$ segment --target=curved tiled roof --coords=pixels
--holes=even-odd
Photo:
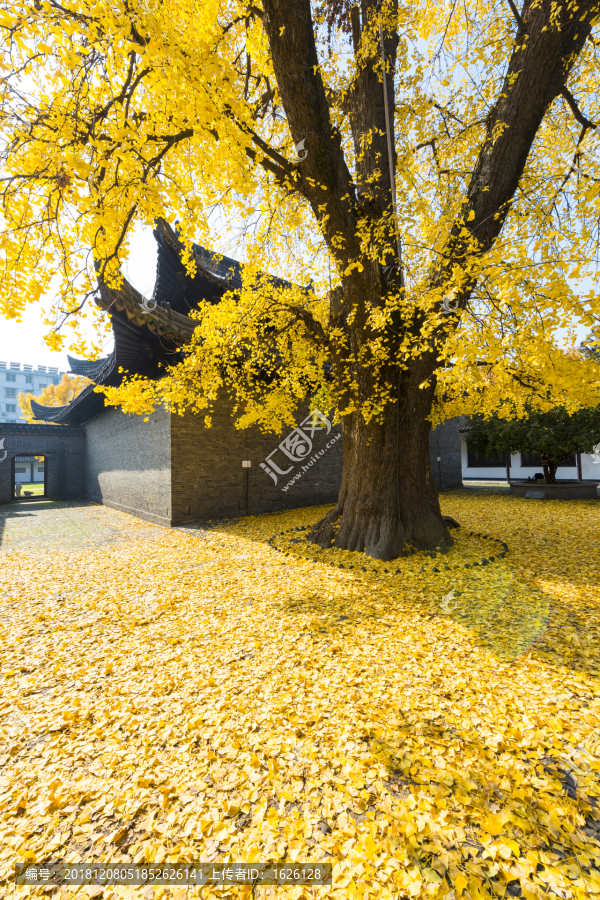
[[[37,419],[54,423],[79,425],[98,414],[104,408],[104,395],[95,392],[95,385],[118,386],[123,380],[123,371],[157,378],[162,374],[157,363],[169,363],[181,358],[179,348],[190,341],[198,322],[187,314],[203,300],[216,304],[227,291],[239,289],[242,285],[243,266],[235,260],[213,253],[198,245],[192,247],[197,269],[193,279],[187,272],[181,258],[184,247],[177,234],[165,220],[159,219],[154,234],[158,247],[156,282],[152,298],[147,299],[123,277],[120,288],[109,287],[101,278],[96,303],[111,316],[116,348],[111,355],[95,362],[68,357],[72,373],[84,375],[92,381],[69,405],[61,407],[45,407],[32,400],[32,411]],[[290,286],[290,282],[266,274],[264,279],[275,288]]]
[[[61,417],[69,407],[70,404],[58,407],[47,407],[38,403],[33,399],[31,399],[31,409],[36,420],[39,419],[49,422],[54,422],[59,421]]]
[[[104,406],[104,395],[95,391],[96,385],[119,386],[123,380],[124,372],[136,373],[150,377],[160,377],[159,363],[168,363],[177,352],[176,347],[169,348],[155,336],[128,320],[126,316],[118,312],[112,312],[111,317],[115,342],[115,347],[111,355],[95,363],[97,368],[87,375],[93,380],[69,405],[60,407],[44,407],[32,399],[31,406],[36,419],[61,424],[79,425],[99,414]]]
[[[93,381],[98,381],[95,377],[96,373],[102,370],[109,357],[94,361],[84,360],[77,359],[68,355],[67,357],[71,373],[89,378]]]

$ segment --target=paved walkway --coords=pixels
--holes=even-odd
[[[0,548],[4,551],[15,549],[25,553],[37,554],[41,550],[79,548],[115,542],[130,538],[134,532],[139,536],[141,530],[155,531],[155,527],[140,520],[98,504],[84,501],[67,502],[55,501],[35,501],[0,505]]]

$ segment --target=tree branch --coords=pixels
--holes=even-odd
[[[352,34],[353,47],[355,55],[358,54],[361,40],[361,31],[360,12],[357,6],[352,6],[350,10],[350,15]]]
[[[514,16],[518,24],[517,38],[526,31],[525,25],[523,20],[520,14],[515,5],[514,0],[508,0],[509,5]]]
[[[131,208],[127,215],[120,235],[113,252],[104,260],[103,259],[101,267],[99,270],[98,280],[104,281],[106,269],[110,261],[115,258],[118,259],[118,253],[127,233],[130,224],[137,209],[137,202]]]
[[[290,310],[295,315],[297,320],[302,321],[310,337],[320,346],[324,347],[328,346],[329,340],[320,322],[314,318],[310,311],[300,306],[293,305],[285,308]]]
[[[575,99],[566,86],[561,89],[561,94],[567,101],[571,109],[576,120],[583,126],[584,130],[583,134],[578,143],[581,143],[586,130],[590,128],[594,129],[599,126],[588,119],[580,110]]]
[[[242,122],[227,109],[227,112],[235,122],[242,132],[250,136],[259,149],[270,158],[258,160],[265,169],[275,175],[279,182],[286,185],[293,184],[297,179],[295,168],[277,151],[272,148],[249,126]],[[246,147],[246,152],[247,156],[254,161],[257,161],[258,153],[251,148]]]

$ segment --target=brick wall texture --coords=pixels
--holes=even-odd
[[[461,448],[460,435],[458,429],[459,417],[447,420],[432,431],[430,437],[430,464],[433,477],[437,486],[440,491],[462,486]]]
[[[12,501],[12,462],[15,456],[24,456],[43,455],[47,458],[46,483],[46,497],[55,500],[71,500],[84,498],[85,492],[84,476],[85,464],[85,433],[81,428],[63,426],[16,424],[1,424],[0,429],[0,441],[4,442],[0,450],[0,504]]]
[[[171,495],[171,416],[161,408],[148,417],[126,414],[116,407],[106,407],[101,414],[84,424],[86,440],[85,494],[87,498],[159,524],[170,525],[172,518]]]
[[[173,524],[213,516],[234,516],[286,509],[335,501],[341,479],[342,463],[341,428],[320,420],[306,423],[301,433],[293,433],[293,429],[284,428],[281,435],[264,434],[257,428],[237,430],[233,425],[228,404],[224,401],[218,405],[209,429],[205,429],[202,415],[195,416],[188,412],[183,416],[173,416],[171,426]],[[302,459],[293,459],[278,447],[291,435],[289,452]],[[309,417],[308,409],[303,409],[299,417],[300,423]],[[272,476],[261,467],[261,462],[271,470]],[[242,468],[242,461],[250,462],[250,468]]]
[[[234,427],[228,401],[222,400],[212,418],[212,428],[204,427],[204,415],[172,415],[161,409],[146,417],[125,414],[117,408],[108,408],[81,427],[12,425],[2,429],[7,457],[0,465],[0,503],[11,500],[11,456],[42,454],[48,457],[47,495],[53,499],[87,498],[162,525],[175,525],[206,518],[239,516],[335,502],[341,479],[343,454],[341,426],[333,426],[325,419],[312,420],[306,408],[299,413],[299,429],[284,428],[281,435],[264,434],[257,428],[238,430]],[[430,441],[431,471],[440,491],[461,485],[460,437],[456,418],[433,430]]]

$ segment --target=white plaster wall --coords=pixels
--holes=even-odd
[[[506,467],[477,468],[468,466],[468,452],[466,440],[461,435],[461,451],[462,473],[463,480],[476,479],[497,479],[506,480]],[[542,467],[520,467],[520,453],[511,454],[511,464],[510,473],[512,478],[525,479],[533,475],[537,472],[543,473]],[[582,464],[582,479],[600,480],[600,461],[595,463],[590,455],[582,454],[581,458]],[[572,480],[577,478],[577,468],[562,466],[557,469],[556,479]]]

